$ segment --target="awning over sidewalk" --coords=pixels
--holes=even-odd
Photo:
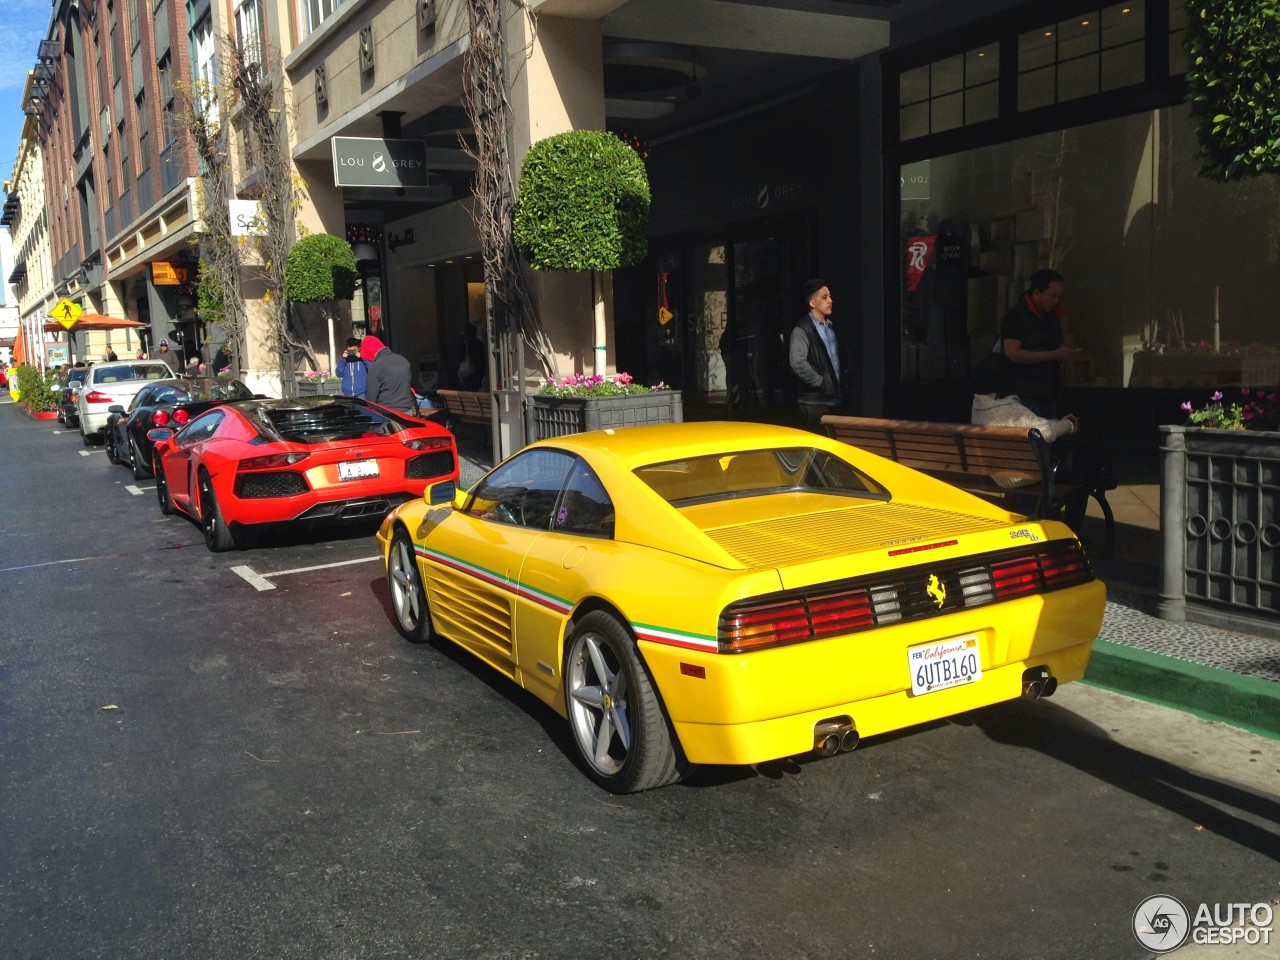
[[[92,313],[84,313],[69,328],[54,320],[47,321],[43,327],[44,331],[58,333],[64,332],[99,331],[145,327],[145,323],[124,318],[118,318]]]

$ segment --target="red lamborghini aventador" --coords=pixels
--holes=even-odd
[[[209,550],[220,551],[252,545],[259,524],[278,523],[337,522],[382,516],[392,508],[422,494],[428,484],[459,477],[454,437],[440,425],[399,414],[360,399],[343,397],[247,400],[218,406],[193,419],[177,433],[158,427],[148,434],[155,442],[153,462],[159,506],[165,514],[180,509],[201,524]]]

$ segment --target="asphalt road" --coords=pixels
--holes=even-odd
[[[6,402],[0,409],[0,951],[2,958],[675,958],[1146,958],[1130,927],[1135,907],[1156,893],[1194,903],[1273,901],[1280,893],[1280,744],[1075,683],[1040,704],[1009,704],[866,742],[850,755],[701,771],[691,782],[622,799],[597,789],[578,768],[563,721],[462,652],[405,644],[395,630],[370,528],[342,537],[279,537],[248,553],[211,555],[191,521],[161,517],[151,488],[132,492],[130,472]],[[1280,955],[1275,945],[1234,954],[1252,960]]]

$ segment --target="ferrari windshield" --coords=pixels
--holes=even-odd
[[[885,489],[849,464],[825,450],[798,447],[772,450],[757,450],[709,455],[646,465],[635,470],[635,475],[671,504],[685,504],[784,492],[813,492],[879,499],[888,498]]]

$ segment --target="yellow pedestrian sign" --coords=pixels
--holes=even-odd
[[[51,316],[69,330],[78,320],[84,312],[82,307],[64,297],[54,307],[51,312]]]

